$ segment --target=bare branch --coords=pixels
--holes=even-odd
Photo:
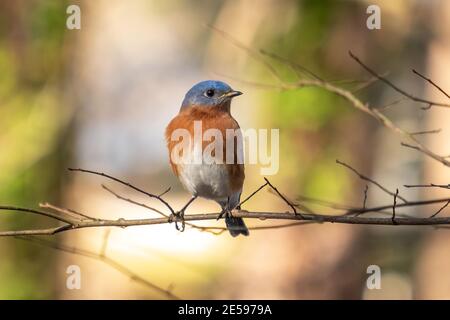
[[[167,189],[157,196],[160,197],[161,197],[165,195],[169,192],[171,191],[171,187],[168,187]]]
[[[396,219],[396,208],[398,195],[399,191],[397,187],[396,192],[394,195],[394,202],[392,210],[393,210],[392,217],[392,222],[393,224],[397,224],[397,223],[395,219]]]
[[[307,206],[301,203],[297,202],[295,202],[287,198],[286,198],[294,207],[299,209],[300,211],[304,211],[305,213],[316,214],[316,212]],[[275,190],[271,189],[269,189],[268,192],[278,197],[280,197],[280,195]],[[297,213],[295,214],[300,214],[297,209]],[[282,196],[286,197],[285,195]]]
[[[266,183],[262,185],[253,192],[246,198],[237,205],[233,210],[240,207],[249,200],[253,197],[261,190],[268,185],[267,181]]]
[[[297,209],[295,208],[295,204],[294,204],[289,200],[288,200],[286,196],[285,196],[280,192],[278,190],[275,186],[272,185],[268,179],[264,177],[264,179],[268,185],[272,188],[281,199],[284,200],[285,203],[292,208],[294,214],[297,215],[297,214],[301,216],[301,214],[297,212]]]
[[[138,202],[129,198],[127,198],[118,194],[118,193],[114,191],[110,188],[103,184],[101,184],[101,187],[105,190],[110,193],[117,198],[124,201],[144,208],[157,213],[163,216],[168,218],[170,216],[163,212],[153,207],[151,207],[143,203]]]
[[[299,79],[302,76],[297,72],[302,72],[310,76],[315,79],[321,81],[325,81],[322,79],[316,74],[311,71],[305,67],[293,62],[274,53],[272,53],[262,49],[260,49],[259,52],[264,55],[281,62],[290,67],[295,71]]]
[[[395,105],[399,104],[401,102],[406,100],[408,98],[404,98],[403,96],[403,98],[395,100],[382,106],[377,108],[377,110],[382,111],[386,110],[390,108]]]
[[[75,171],[92,174],[101,176],[110,179],[128,187],[134,190],[144,194],[151,198],[155,198],[161,202],[169,209],[172,214],[176,214],[173,208],[162,198],[162,195],[166,194],[170,189],[170,188],[162,193],[161,195],[156,195],[145,191],[129,183],[117,178],[107,174],[100,172],[78,168],[77,169],[73,168],[69,168],[68,170],[71,171]]]
[[[0,210],[7,211],[20,211],[22,212],[35,214],[48,217],[56,220],[70,224],[74,223],[74,219],[70,218],[49,212],[41,211],[33,209],[28,208],[24,208],[13,206],[0,206]]]
[[[408,185],[404,185],[404,187],[409,188],[437,188],[450,189],[450,184],[445,184],[441,185],[437,184],[432,184],[432,183],[430,184],[426,184]]]
[[[242,43],[226,32],[212,25],[207,24],[206,27],[210,28],[220,35],[225,39],[230,42],[237,47],[247,52],[247,54],[256,60],[264,64],[267,69],[271,74],[279,83],[284,83],[280,75],[276,69],[262,57],[262,54],[258,50],[254,50],[246,46]]]
[[[407,203],[408,201],[404,198],[398,195],[398,191],[397,193],[390,191],[384,187],[379,183],[372,179],[360,173],[355,169],[349,165],[339,160],[336,160],[336,163],[341,165],[349,169],[357,175],[358,175],[360,179],[367,181],[375,185],[383,191],[388,194],[392,196],[397,197],[403,201],[403,202]]]
[[[405,146],[410,146],[419,151],[449,167],[450,165],[449,157],[439,155],[431,151],[424,145],[413,135],[398,127],[378,109],[371,108],[368,104],[363,102],[355,96],[352,92],[322,80],[312,79],[301,79],[293,83],[287,83],[280,79],[278,84],[270,84],[244,80],[228,77],[242,83],[265,89],[288,90],[298,90],[305,87],[318,87],[335,94],[345,99],[355,108],[367,114],[376,119],[379,123],[398,135],[409,140],[414,145],[406,144],[401,144]],[[255,50],[247,47],[235,39],[227,33],[225,39],[229,41],[237,47],[247,52],[257,60],[262,62],[270,72],[274,68],[257,54],[255,55]],[[450,105],[437,103],[423,99],[420,99],[423,103],[440,106],[440,105],[450,107]],[[384,79],[384,83],[392,84],[389,81],[379,75],[369,68],[378,79]],[[213,30],[223,35],[225,32],[214,27]],[[357,57],[350,53],[355,60],[361,62]],[[405,97],[412,99],[408,93]],[[400,93],[405,92],[401,90]]]
[[[375,77],[374,77],[371,79],[351,90],[352,93],[354,94],[361,91],[362,90],[367,88],[379,80]]]
[[[157,209],[131,199],[123,197],[108,187],[102,184],[102,188],[104,189],[119,199],[144,208],[155,212],[165,217],[170,219],[170,216]],[[207,227],[199,226],[191,223],[187,223],[185,224],[193,228],[200,229],[198,230],[209,232],[213,234],[218,235],[222,233],[227,228],[223,228],[219,227],[213,229],[219,229],[219,233],[212,230],[211,231],[212,227]]]
[[[413,207],[448,202],[450,198],[438,199],[411,202],[400,204],[388,205],[368,208],[352,209],[348,210],[345,214],[339,216],[323,214],[295,214],[283,212],[251,212],[243,210],[235,210],[232,216],[244,218],[268,220],[287,220],[306,221],[323,223],[324,222],[354,224],[364,224],[387,225],[392,224],[391,218],[386,218],[349,216],[353,214],[360,214],[372,212],[381,212],[385,210],[403,207]],[[103,227],[125,227],[164,224],[172,222],[169,216],[160,218],[142,219],[131,219],[127,220],[122,218],[115,220],[84,220],[72,225],[69,224],[54,228],[46,229],[9,231],[0,231],[0,236],[39,235],[53,235],[57,233],[84,228]],[[441,225],[450,224],[450,218],[422,218],[404,217],[395,219],[395,224],[402,225]],[[183,218],[187,221],[195,221],[216,220],[219,213],[204,213],[202,214],[187,215]],[[23,208],[17,208],[17,211],[23,211],[28,212],[33,211]],[[9,206],[7,210],[12,210]],[[2,206],[0,210],[6,207]]]
[[[326,200],[309,197],[302,195],[300,195],[296,197],[298,198],[298,199],[303,201],[318,205],[328,208],[344,211],[352,210],[353,209],[358,209],[354,207],[333,202]]]
[[[372,75],[376,77],[381,81],[383,82],[396,91],[413,101],[423,103],[427,105],[442,107],[450,107],[450,104],[444,103],[435,102],[425,99],[417,97],[401,89],[390,81],[380,75],[361,61],[361,60],[350,51],[349,52],[350,57],[354,60],[360,65],[368,72]]]
[[[19,235],[27,236],[48,235],[54,235],[61,232],[69,230],[72,228],[72,225],[63,225],[63,226],[51,228],[43,229],[18,230],[16,231],[0,231],[0,237],[21,236]]]
[[[106,251],[108,247],[110,234],[111,233],[111,229],[107,229],[104,234],[104,235],[100,252],[100,256],[103,257],[107,256],[106,255]]]
[[[95,220],[97,219],[83,214],[77,211],[70,209],[58,207],[48,203],[43,203],[38,205],[42,208],[49,209],[50,209],[55,211],[66,215],[70,217],[72,217],[78,220],[81,218],[79,217],[84,218],[90,220]]]
[[[436,216],[441,212],[450,204],[450,199],[445,205],[440,208],[437,212],[430,216],[430,218],[434,218]]]
[[[368,188],[369,188],[367,184],[365,187],[364,194],[363,205],[363,209],[367,208],[366,207],[367,200],[368,194]]]
[[[414,69],[412,69],[413,74],[414,73],[431,84],[433,86],[436,88],[448,98],[450,99],[450,95],[434,82],[430,79],[426,77]]]
[[[422,131],[410,133],[413,136],[417,135],[432,134],[436,134],[441,132],[443,130],[441,129],[434,129],[436,130],[432,130]]]

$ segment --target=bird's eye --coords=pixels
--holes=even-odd
[[[215,92],[213,89],[208,89],[206,92],[206,96],[209,97],[213,97]]]

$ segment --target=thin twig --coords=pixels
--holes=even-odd
[[[406,147],[420,151],[421,151],[420,147],[413,145],[407,143],[401,142],[401,145],[405,147]]]
[[[154,198],[158,200],[162,203],[169,209],[172,214],[176,214],[173,208],[161,197],[163,196],[153,194],[143,190],[129,183],[117,178],[107,174],[100,172],[89,170],[78,168],[70,168],[67,170],[71,171],[75,171],[92,174],[101,176],[110,179],[128,187],[134,190],[144,194],[151,198]],[[163,195],[169,191],[167,189],[166,191],[161,194]]]
[[[443,130],[441,129],[436,129],[434,130],[421,131],[409,133],[413,136],[417,135],[432,134],[436,134],[441,132]]]
[[[303,204],[298,202],[298,201],[294,203],[292,200],[288,199],[287,199],[293,206],[297,208],[301,211],[304,211],[305,213],[316,214],[316,212],[307,206]],[[279,196],[279,195],[275,190],[271,189],[269,189],[268,192],[277,196],[278,198]],[[297,213],[298,215],[298,212]]]
[[[264,55],[281,62],[289,66],[297,72],[299,71],[304,73],[319,81],[325,81],[322,79],[316,74],[305,67],[297,63],[295,63],[274,53],[272,53],[262,49],[260,49],[259,52]],[[301,76],[298,72],[297,75],[300,79],[302,77]]]
[[[361,179],[369,182],[373,184],[379,188],[386,193],[392,196],[395,196],[395,193],[382,186],[381,184],[370,178],[362,174],[355,169],[349,165],[339,160],[336,160],[336,163],[341,165],[347,168],[356,174]],[[397,197],[407,204],[408,201],[404,198],[402,197],[397,194]]]
[[[444,184],[442,185],[430,183],[431,184],[426,184],[408,185],[404,185],[404,187],[409,188],[437,188],[450,189],[450,184]]]
[[[267,181],[266,183],[262,185],[258,188],[242,201],[237,205],[236,206],[233,210],[240,207],[249,200],[253,197],[261,190],[268,185]]]
[[[55,214],[50,212],[41,211],[29,208],[23,208],[15,206],[0,206],[0,210],[7,211],[20,211],[22,212],[35,214],[48,217],[54,219],[64,222],[68,224],[72,224],[76,221],[74,219],[63,216],[59,214]]]
[[[430,79],[420,73],[414,69],[412,69],[413,74],[414,73],[431,84],[433,86],[436,88],[448,98],[450,99],[450,95],[434,82]]]
[[[281,199],[285,201],[286,204],[292,208],[294,214],[297,215],[297,214],[301,216],[301,214],[297,212],[297,210],[294,204],[289,200],[280,192],[278,190],[275,186],[271,184],[269,180],[265,177],[264,178],[264,179],[268,185],[272,188]]]
[[[101,257],[105,257],[106,256],[106,252],[108,247],[110,235],[111,233],[111,229],[107,229],[104,234],[104,235],[101,248],[100,251],[100,255]]]
[[[377,110],[382,111],[386,110],[390,108],[395,105],[396,105],[403,101],[407,99],[408,98],[403,97],[403,98],[398,99],[386,104],[382,106],[377,108]]]
[[[169,192],[171,191],[171,187],[168,187],[167,189],[157,196],[160,197],[161,197],[165,195]]]
[[[242,43],[226,32],[212,25],[206,24],[205,26],[213,30],[220,35],[225,39],[230,42],[237,47],[238,47],[247,52],[247,54],[256,60],[264,64],[267,69],[271,74],[279,83],[284,83],[280,75],[276,69],[269,63],[264,59],[262,55],[258,50],[254,50],[246,46]]]
[[[368,72],[372,75],[376,77],[381,81],[388,85],[390,87],[404,96],[409,98],[411,100],[429,105],[443,107],[450,107],[450,104],[446,103],[435,102],[415,96],[401,89],[390,81],[388,80],[384,77],[380,75],[363,62],[356,56],[350,51],[349,52],[350,57],[354,60],[360,65]]]
[[[397,224],[396,219],[395,221],[396,217],[396,208],[398,195],[399,191],[397,187],[396,192],[394,196],[393,206],[392,210],[393,210],[392,218],[392,222],[393,224]]]
[[[38,205],[42,208],[49,209],[50,209],[76,219],[84,218],[88,220],[96,220],[96,218],[91,217],[81,213],[72,209],[69,209],[56,206],[49,203],[43,203]]]
[[[144,208],[155,212],[163,216],[163,217],[170,218],[170,216],[155,208],[149,206],[143,203],[138,202],[129,198],[124,197],[120,195],[107,186],[102,184],[102,188],[104,189],[119,199]],[[226,228],[220,227],[206,227],[200,226],[190,223],[186,223],[186,225],[190,226],[190,227],[198,229],[202,231],[209,232],[215,235],[221,234],[224,230],[225,232]],[[220,231],[216,232],[211,229],[216,229]]]
[[[430,216],[430,218],[434,218],[436,216],[441,212],[450,204],[450,199],[445,205],[440,208],[437,212]]]
[[[326,200],[319,199],[302,195],[297,196],[298,199],[303,201],[318,205],[328,208],[344,211],[347,211],[353,209],[358,209],[358,208],[351,206],[341,204]]]
[[[103,184],[101,184],[101,187],[105,190],[110,193],[117,198],[126,202],[142,207],[151,211],[153,211],[163,216],[168,218],[170,216],[159,210],[153,207],[147,205],[143,203],[138,202],[129,198],[127,198],[118,194],[118,193],[114,191],[109,187]]]
[[[364,191],[363,207],[364,210],[366,207],[367,200],[368,194],[368,189],[369,189],[368,185],[366,185]]]
[[[350,91],[354,94],[360,92],[362,90],[367,88],[378,81],[379,80],[375,77],[372,78],[366,82],[361,84],[355,88],[354,88]]]

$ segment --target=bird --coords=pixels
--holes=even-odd
[[[192,196],[186,204],[176,215],[184,223],[184,213],[188,206],[198,197],[213,200],[221,206],[221,212],[218,219],[224,216],[227,229],[233,238],[239,235],[249,236],[249,232],[242,218],[233,216],[231,212],[234,209],[240,209],[240,201],[245,175],[243,161],[237,161],[242,155],[242,141],[233,136],[233,150],[227,150],[227,141],[223,142],[223,155],[222,161],[208,162],[204,161],[198,162],[193,161],[197,150],[204,151],[206,143],[202,140],[194,139],[196,123],[201,123],[203,133],[209,129],[217,129],[226,140],[228,129],[234,130],[241,135],[239,124],[232,116],[230,112],[232,98],[242,95],[242,92],[234,90],[227,84],[221,81],[207,80],[195,84],[186,94],[182,102],[179,112],[170,122],[166,128],[165,137],[169,153],[169,159],[172,170],[183,186]],[[174,139],[173,133],[182,128],[190,135],[189,144],[182,152],[184,161],[175,161],[174,156],[180,153],[175,152],[179,140]]]

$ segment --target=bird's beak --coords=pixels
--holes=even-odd
[[[230,91],[224,94],[223,96],[228,98],[232,98],[243,94],[242,92],[238,91],[237,91],[231,90],[233,91]]]

